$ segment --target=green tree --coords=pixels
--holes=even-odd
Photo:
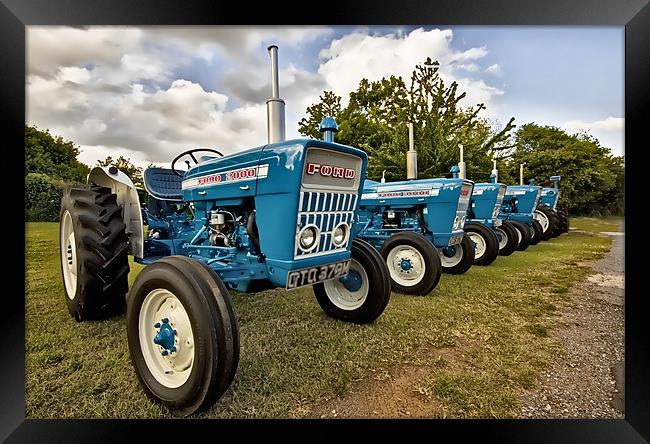
[[[45,174],[53,179],[57,179],[72,183],[84,183],[89,170],[88,166],[76,160],[80,150],[73,142],[66,140],[59,136],[55,137],[50,134],[49,130],[40,130],[36,127],[25,125],[25,152],[26,174],[33,173]]]
[[[131,163],[130,158],[126,158],[121,156],[114,160],[110,155],[103,160],[98,160],[98,165],[105,167],[109,166],[113,166],[117,167],[120,171],[124,172],[132,181],[136,187],[144,188],[142,175],[143,169],[140,167],[138,167]]]
[[[414,68],[408,88],[402,77],[391,76],[374,82],[362,79],[356,91],[350,93],[348,105],[341,110],[340,102],[341,98],[328,91],[321,95],[318,102],[307,108],[306,117],[301,120],[299,129],[302,134],[314,137],[320,137],[317,130],[319,121],[328,114],[334,117],[340,127],[336,140],[341,143],[361,148],[369,154],[368,177],[375,179],[380,178],[384,170],[388,180],[397,180],[406,178],[406,167],[405,152],[408,147],[408,122],[414,123],[414,144],[418,154],[418,177],[433,177],[443,175],[459,160],[459,143],[465,147],[465,159],[468,164],[468,178],[487,181],[491,167],[490,157],[495,150],[508,148],[508,134],[514,127],[512,118],[502,129],[495,130],[486,119],[479,117],[479,113],[486,108],[483,103],[473,107],[461,108],[459,102],[466,97],[466,92],[459,92],[456,81],[447,86],[439,74],[439,64],[429,59]]]
[[[516,150],[510,155],[506,165],[509,174],[518,179],[519,164],[525,162],[525,180],[534,179],[538,185],[550,185],[550,176],[560,175],[561,204],[567,206],[571,212],[578,214],[599,215],[620,214],[624,213],[624,158],[613,156],[608,148],[602,146],[596,138],[585,133],[568,135],[563,129],[551,126],[541,126],[534,123],[529,123],[520,127],[515,136]]]

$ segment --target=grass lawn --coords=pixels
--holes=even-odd
[[[589,232],[616,230],[612,221],[572,218],[571,226],[586,231],[562,236],[506,257],[500,257],[490,267],[474,267],[462,276],[443,275],[438,287],[427,297],[414,297],[393,293],[388,308],[375,324],[363,326],[351,325],[325,317],[309,288],[291,292],[278,289],[255,294],[232,294],[241,332],[241,360],[233,386],[213,408],[202,415],[208,417],[298,417],[308,415],[315,404],[347,392],[354,383],[373,373],[388,372],[405,364],[426,365],[429,370],[423,378],[413,381],[413,388],[425,401],[441,405],[446,417],[512,417],[518,414],[517,390],[532,386],[535,376],[562,351],[548,334],[555,310],[565,301],[568,287],[591,272],[582,262],[602,257],[610,248],[610,239]],[[66,310],[58,254],[58,223],[28,223],[26,243],[26,414],[28,418],[71,417],[164,417],[170,414],[149,401],[140,388],[129,357],[124,316],[98,322],[76,323]],[[131,282],[143,267],[132,263]]]

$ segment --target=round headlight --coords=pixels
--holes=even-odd
[[[347,241],[349,229],[347,223],[342,223],[337,226],[334,231],[332,240],[334,245],[337,247],[341,247]]]
[[[303,229],[300,233],[299,238],[300,247],[304,250],[309,250],[315,246],[317,239],[317,229],[313,226],[308,226]]]

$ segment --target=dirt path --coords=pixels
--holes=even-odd
[[[522,417],[541,418],[571,417],[584,418],[624,418],[624,232],[611,232],[606,234],[612,236],[612,249],[606,256],[592,265],[596,273],[570,290],[571,302],[563,311],[557,327],[553,329],[551,334],[563,343],[565,350],[564,356],[553,363],[547,371],[541,374],[534,390],[522,394]]]
[[[624,388],[624,257],[623,253],[624,233],[605,233],[613,237],[612,249],[604,258],[591,264],[596,274],[577,284],[570,291],[570,302],[561,311],[556,327],[551,330],[551,335],[559,339],[565,350],[564,355],[553,363],[549,369],[541,374],[532,390],[519,393],[523,405],[520,417],[530,418],[571,417],[598,418],[622,418],[624,406],[623,398]],[[424,400],[421,394],[413,390],[413,382],[427,375],[427,368],[415,366],[403,366],[388,372],[375,372],[357,384],[343,397],[329,400],[312,407],[306,416],[319,418],[391,417],[398,418],[421,417],[445,417],[442,408],[434,401]],[[461,348],[426,350],[434,359],[439,356],[457,362],[462,361],[462,356],[448,355],[462,353]]]

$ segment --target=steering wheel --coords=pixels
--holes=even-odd
[[[221,157],[223,157],[223,154],[217,150],[208,148],[194,148],[196,149],[191,149],[183,152],[174,158],[171,165],[171,168],[174,173],[182,178],[186,172],[179,172],[175,167],[176,162],[180,159],[185,156],[190,156],[196,165],[199,163],[197,159],[194,155],[194,153],[199,152],[210,152],[218,154]],[[190,163],[187,159],[186,162],[187,166],[190,167]]]

